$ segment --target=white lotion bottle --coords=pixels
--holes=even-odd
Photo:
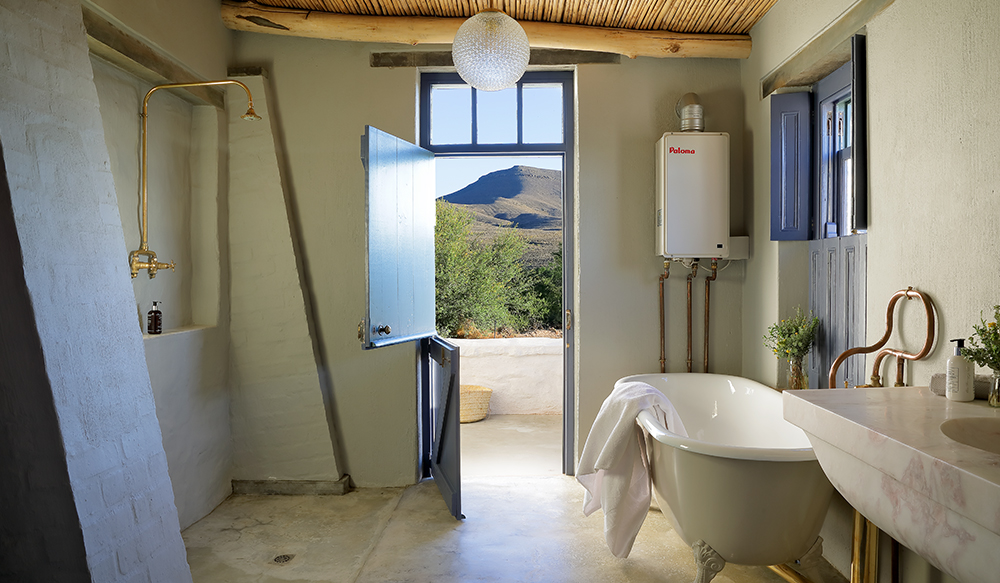
[[[957,342],[954,355],[947,359],[946,374],[946,395],[949,400],[958,401],[972,401],[974,397],[974,368],[972,362],[968,361],[961,353],[964,346],[964,339],[954,339],[950,342]]]

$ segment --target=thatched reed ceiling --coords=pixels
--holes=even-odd
[[[519,21],[545,22],[636,30],[669,31],[681,33],[746,34],[777,0],[494,0],[353,0],[256,0],[257,5],[343,14],[378,16],[466,17],[492,6],[502,10]]]

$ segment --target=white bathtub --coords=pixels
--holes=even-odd
[[[814,548],[833,490],[818,463],[805,433],[783,419],[781,393],[754,381],[734,376],[691,373],[635,375],[622,380],[646,382],[664,393],[678,411],[689,437],[683,437],[665,429],[649,412],[642,412],[637,420],[649,435],[651,472],[654,490],[664,512],[670,516],[681,538],[695,549],[700,581],[709,581],[715,573],[704,573],[704,561],[714,558],[746,565],[779,565],[799,559]],[[716,572],[725,564],[708,567]]]

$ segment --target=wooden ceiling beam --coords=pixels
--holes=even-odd
[[[451,44],[464,18],[396,17],[338,14],[316,11],[268,7],[252,2],[223,0],[221,8],[222,20],[232,30],[344,41],[413,44]],[[581,50],[620,54],[630,57],[748,58],[751,48],[750,35],[712,34],[687,34],[664,31],[646,31],[540,22],[520,21],[533,48]]]

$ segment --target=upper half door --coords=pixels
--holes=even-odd
[[[366,126],[366,132],[362,139],[362,159],[366,168],[367,218],[367,275],[368,301],[367,315],[360,333],[365,348],[374,348],[435,335],[434,259],[435,189],[434,154],[371,126]]]

